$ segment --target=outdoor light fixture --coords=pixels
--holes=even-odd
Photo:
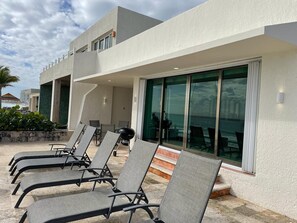
[[[106,104],[107,102],[107,98],[105,96],[103,99],[103,104]]]
[[[180,69],[177,67],[172,68],[175,70],[176,70]]]
[[[283,104],[284,102],[284,92],[278,92],[277,95],[277,99],[276,97],[277,104]]]

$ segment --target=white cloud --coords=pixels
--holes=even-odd
[[[67,52],[70,42],[86,29],[111,10],[118,5],[158,19],[165,20],[197,5],[207,0],[189,0],[185,1],[175,0],[153,0],[149,1],[141,0],[42,0],[1,0],[0,15],[0,65],[9,66],[12,74],[20,76],[21,82],[14,84],[14,88],[8,87],[3,90],[3,94],[9,92],[15,94],[18,98],[21,90],[29,88],[39,88],[39,75],[42,71],[42,68]]]

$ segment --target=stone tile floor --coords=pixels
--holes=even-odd
[[[48,142],[40,142],[38,143],[0,143],[0,223],[13,223],[18,222],[26,207],[36,200],[54,196],[58,196],[90,190],[92,183],[86,183],[79,187],[72,185],[57,187],[38,189],[31,192],[26,196],[18,209],[13,208],[21,192],[16,195],[11,195],[15,185],[10,184],[12,178],[8,172],[8,164],[12,156],[19,151],[42,150],[48,150]],[[235,223],[239,222],[250,223],[297,223],[297,220],[290,219],[284,216],[263,208],[251,203],[232,196],[225,196],[220,198],[210,200],[203,220],[204,223],[211,223],[215,222],[226,223]],[[148,173],[143,184],[144,189],[151,203],[158,203],[161,199],[166,188],[168,181],[151,173]],[[109,166],[114,175],[117,176],[126,159],[127,149],[123,147],[118,150],[117,157],[112,156],[109,162]],[[123,212],[113,213],[109,220],[102,217],[94,217],[76,222],[96,222],[119,223],[126,222],[128,214]],[[147,217],[144,211],[136,211],[133,222],[137,222]],[[87,153],[92,157],[97,149],[92,141]],[[37,170],[25,173],[28,174],[34,174]],[[48,169],[42,171],[55,171],[55,169]]]

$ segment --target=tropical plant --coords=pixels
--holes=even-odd
[[[38,113],[39,112],[34,112],[22,113],[19,109],[19,105],[15,106],[10,109],[0,109],[0,131],[51,131],[58,127],[57,126],[57,125],[49,120],[44,116]]]
[[[18,76],[14,76],[10,74],[10,70],[9,68],[4,66],[0,66],[0,110],[2,107],[2,97],[1,99],[2,93],[2,88],[9,86],[13,86],[12,85],[11,83],[18,82],[20,80]]]

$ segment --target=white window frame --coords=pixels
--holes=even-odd
[[[92,42],[92,46],[93,50],[98,50],[96,51],[100,52],[111,47],[112,45],[112,32],[111,32],[106,35],[104,35],[98,38]]]

